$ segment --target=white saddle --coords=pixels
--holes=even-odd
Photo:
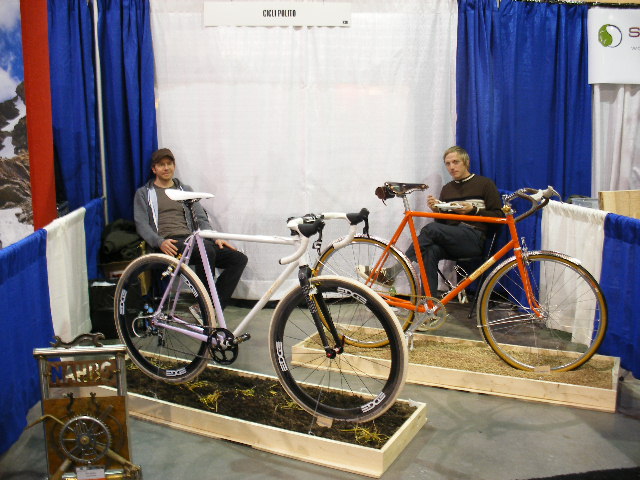
[[[170,199],[175,201],[198,200],[209,198],[213,198],[215,196],[213,194],[202,192],[194,192],[175,189],[167,189],[165,192]]]

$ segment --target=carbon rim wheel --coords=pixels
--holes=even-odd
[[[351,333],[359,338],[376,337],[378,342],[384,336],[384,346],[376,348],[361,348],[344,342],[340,345],[331,345],[340,351],[333,358],[324,351],[315,324],[299,287],[292,290],[280,301],[273,315],[269,337],[272,361],[283,386],[290,396],[307,411],[317,417],[359,422],[373,419],[385,412],[394,402],[404,383],[408,355],[404,336],[397,321],[387,305],[370,289],[354,281],[336,277],[311,278],[312,290],[323,299],[326,309],[341,335]],[[331,338],[330,333],[325,329],[325,333]]]
[[[179,331],[163,327],[165,325],[185,331],[208,332],[212,326],[213,309],[208,293],[196,274],[189,267],[183,266],[180,273],[170,285],[171,275],[179,264],[175,258],[161,254],[149,254],[134,260],[125,270],[117,285],[115,296],[116,327],[119,335],[127,350],[132,361],[144,372],[153,378],[172,383],[183,383],[197,376],[208,363],[208,342],[192,338]],[[167,295],[161,311],[160,303],[166,290]]]

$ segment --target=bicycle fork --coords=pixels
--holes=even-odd
[[[298,276],[302,291],[320,338],[327,357],[331,359],[344,352],[344,339],[338,332],[335,326],[322,296],[318,294],[317,288],[311,286],[309,279],[312,275],[312,269],[308,266],[301,266],[298,273]],[[334,346],[331,346],[330,341],[326,334],[324,326],[328,329],[333,339]]]
[[[514,255],[516,259],[517,268],[523,283],[523,287],[527,301],[532,311],[536,317],[541,318],[544,316],[543,310],[534,293],[533,289],[532,280],[529,274],[529,270],[527,267],[528,262],[527,258],[528,254],[528,250],[524,238],[520,242],[515,227],[515,222],[512,215],[508,214],[507,221],[513,240],[513,245]]]

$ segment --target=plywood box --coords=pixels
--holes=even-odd
[[[617,191],[603,191],[599,192],[599,205],[600,209],[617,214],[640,219],[640,190],[621,190]]]
[[[327,467],[376,478],[380,477],[402,452],[427,421],[426,404],[419,402],[404,400],[397,401],[415,406],[415,411],[382,447],[378,449],[295,432],[257,423],[221,415],[213,412],[201,410],[129,392],[128,397],[129,412],[132,417],[207,437],[227,440],[244,444],[263,451]],[[222,369],[234,372],[238,375],[269,379],[277,383],[276,377],[251,373],[220,366],[208,366],[212,369]]]
[[[484,342],[479,341],[419,334],[415,346],[415,351],[410,354],[410,361],[406,382],[415,384],[466,391],[519,399],[588,409],[607,412],[615,412],[616,408],[620,358],[595,355],[590,361],[603,361],[607,366],[602,375],[607,377],[606,387],[565,383],[558,380],[552,381],[540,380],[546,376],[535,372],[524,372],[510,367],[506,368],[507,372],[513,372],[513,376],[508,374],[494,374],[471,370],[472,365],[463,360],[464,350],[480,348],[491,352],[488,362],[494,362],[500,366],[507,366]],[[437,350],[441,346],[448,350],[453,346],[460,349],[460,368],[449,368],[417,362],[414,354],[423,349]],[[307,358],[306,353],[314,348],[304,341],[294,347],[294,362],[302,363],[302,358]],[[349,365],[360,371],[364,371],[375,377],[377,372],[371,370],[363,363],[359,363],[359,357],[349,358]],[[389,361],[380,357],[378,363]]]

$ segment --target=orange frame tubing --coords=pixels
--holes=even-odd
[[[378,276],[381,268],[387,260],[390,250],[397,243],[408,223],[419,267],[422,284],[427,298],[432,296],[428,282],[414,222],[414,217],[462,221],[476,223],[507,224],[511,238],[502,248],[488,259],[479,267],[445,296],[441,301],[444,306],[511,250],[514,252],[528,301],[535,313],[540,317],[539,306],[533,292],[527,270],[525,268],[522,256],[521,247],[512,211],[508,209],[505,217],[480,217],[476,216],[415,211],[405,211],[402,220],[381,256],[372,269],[366,283],[369,287],[374,283]],[[435,308],[432,301],[427,302],[427,306],[423,305],[415,305],[409,301],[389,295],[381,294],[387,303],[392,306],[424,313],[427,308]]]

